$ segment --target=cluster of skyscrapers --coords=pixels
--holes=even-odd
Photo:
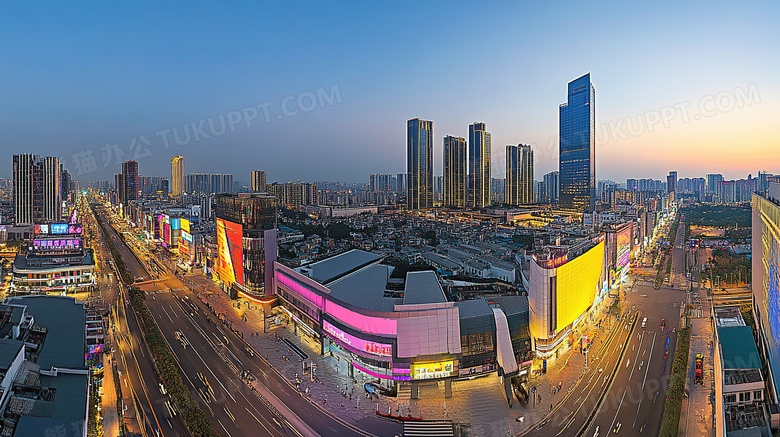
[[[595,90],[590,80],[590,73],[568,83],[568,100],[560,106],[560,170],[545,175],[543,185],[537,187],[544,190],[544,196],[537,196],[535,192],[533,151],[530,145],[506,145],[506,178],[504,182],[504,203],[511,206],[531,204],[543,199],[547,202],[557,201],[562,209],[581,211],[595,210],[596,196],[595,153]],[[492,171],[491,167],[492,147],[491,135],[482,121],[469,125],[468,145],[465,138],[448,135],[443,139],[443,206],[453,208],[484,208],[492,205]],[[412,210],[433,208],[434,197],[433,154],[433,122],[415,118],[407,121],[407,208]]]

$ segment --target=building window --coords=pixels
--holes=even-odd
[[[758,390],[760,391],[754,391],[753,394],[753,399],[757,401],[760,401],[762,398],[762,391]]]
[[[735,403],[736,401],[736,394],[729,394],[731,395],[726,395],[724,396],[725,400],[725,403]]]

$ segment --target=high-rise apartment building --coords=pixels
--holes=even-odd
[[[469,162],[468,177],[468,206],[476,208],[483,208],[492,205],[491,188],[492,179],[491,172],[491,134],[486,131],[485,123],[481,122],[475,122],[469,126],[469,143],[468,158]]]
[[[534,189],[534,172],[533,151],[530,145],[520,144],[516,146],[510,145],[506,145],[506,166],[505,197],[504,202],[514,206],[531,204],[535,202]]]
[[[544,195],[544,202],[551,204],[557,204],[559,200],[559,171],[554,171],[549,173],[548,173],[543,176]]]
[[[443,182],[444,206],[454,208],[464,208],[466,205],[466,180],[467,174],[466,165],[467,147],[465,138],[461,137],[454,137],[449,135],[444,137],[443,152]]]
[[[290,182],[282,184],[273,183],[266,186],[266,190],[268,194],[277,197],[279,205],[284,205],[295,208],[301,205],[314,205],[318,203],[318,191],[317,184],[305,183],[295,183]]]
[[[267,183],[267,176],[266,171],[255,170],[251,172],[251,188],[253,192],[265,192]]]
[[[33,154],[26,153],[13,155],[13,190],[15,221],[16,225],[28,225],[38,223],[48,223],[61,220],[62,216],[61,202],[62,196],[61,166],[57,157],[43,157]]]
[[[393,183],[393,174],[371,174],[369,181],[369,191],[373,193],[385,191],[393,191],[395,187]]]
[[[668,193],[672,193],[677,191],[677,187],[678,175],[677,171],[670,171],[668,176],[667,177],[667,191]]]
[[[396,181],[395,190],[398,193],[405,193],[407,189],[407,174],[405,173],[398,173],[396,177]]]
[[[120,193],[120,203],[127,205],[132,201],[137,200],[139,191],[138,178],[138,165],[136,161],[126,161],[122,163],[122,168],[121,181],[122,185]]]
[[[708,193],[713,194],[717,194],[718,190],[719,183],[723,181],[724,179],[722,174],[706,174],[706,189]]]
[[[210,189],[212,193],[233,193],[234,189],[233,178],[233,174],[210,174]]]
[[[559,203],[562,208],[580,211],[591,211],[595,210],[596,192],[595,155],[595,91],[589,73],[568,83],[567,103],[561,104],[559,110],[560,149],[559,172],[560,184]]]
[[[638,190],[639,188],[639,181],[636,179],[627,179],[626,185],[626,189],[629,190]]]
[[[185,183],[185,178],[184,157],[180,155],[171,158],[171,194],[174,196],[181,196],[186,188]]]
[[[420,209],[428,209],[433,207],[433,122],[416,118],[407,120],[407,208],[411,210]]]

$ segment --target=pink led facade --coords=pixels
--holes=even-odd
[[[323,297],[305,287],[296,281],[277,271],[276,273],[278,281],[314,305],[318,308],[323,309]]]
[[[390,344],[377,343],[361,339],[344,332],[327,321],[323,321],[323,330],[342,343],[350,348],[366,353],[386,357],[392,357],[392,345]]]
[[[396,336],[397,332],[397,319],[391,318],[384,318],[364,315],[348,309],[337,304],[331,301],[326,301],[325,310],[327,314],[348,325],[363,332],[377,335]]]

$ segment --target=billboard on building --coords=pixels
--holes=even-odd
[[[183,231],[188,233],[192,232],[190,230],[190,221],[187,219],[183,219],[183,217],[180,221],[180,226],[182,230]]]
[[[242,226],[222,219],[217,219],[217,229],[218,259],[216,269],[218,275],[221,280],[231,286],[235,281],[244,286],[243,261],[242,236]]]
[[[50,233],[52,234],[56,234],[60,235],[69,233],[68,232],[68,224],[66,223],[54,223],[50,225]]]
[[[616,268],[619,270],[624,267],[628,265],[630,261],[631,244],[631,228],[627,226],[617,234],[617,251]]]
[[[558,268],[556,274],[556,332],[571,324],[576,320],[593,304],[601,275],[604,257],[604,242],[602,241],[583,254],[577,257]]]

